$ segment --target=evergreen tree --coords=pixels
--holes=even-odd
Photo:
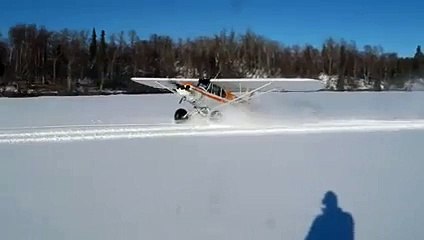
[[[107,47],[105,37],[105,32],[103,29],[101,32],[100,46],[99,47],[98,58],[97,63],[98,61],[98,69],[100,76],[100,90],[102,90],[104,85],[105,75],[107,64],[107,60],[106,49]]]
[[[415,54],[414,58],[418,58],[419,59],[424,57],[424,56],[421,50],[421,46],[419,45],[418,45],[416,50],[416,54]]]
[[[90,58],[89,59],[93,67],[94,64],[95,59],[96,61],[97,49],[97,39],[96,32],[95,28],[93,28],[92,33],[91,41],[89,49],[90,54]]]
[[[421,45],[417,46],[417,47],[415,55],[413,59],[412,67],[413,73],[415,76],[422,77],[424,72],[424,55],[421,50]]]

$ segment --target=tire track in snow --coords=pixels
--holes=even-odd
[[[325,121],[314,123],[303,123],[265,126],[253,125],[241,127],[229,125],[187,125],[155,124],[151,125],[143,124],[132,124],[128,125],[122,124],[112,124],[100,126],[96,125],[50,126],[34,128],[30,128],[0,129],[0,144],[38,143],[59,142],[86,141],[91,141],[150,138],[204,136],[256,136],[267,135],[300,134],[335,133],[340,132],[365,132],[388,131],[417,130],[424,130],[424,120],[405,120],[401,121],[383,120],[341,120],[337,121]]]

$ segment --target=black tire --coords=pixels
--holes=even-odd
[[[176,111],[174,115],[174,120],[178,122],[185,121],[188,119],[187,110],[181,108],[177,110]]]
[[[221,120],[223,115],[222,114],[220,111],[215,111],[217,110],[213,111],[210,114],[210,118],[209,116],[210,120],[211,120],[215,122],[216,122]]]

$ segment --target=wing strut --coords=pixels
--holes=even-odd
[[[164,88],[175,94],[178,93],[173,89],[169,88],[169,87],[162,84],[158,81],[155,81],[156,85],[157,84],[163,88]]]
[[[245,93],[232,100],[217,106],[211,110],[215,110],[219,108],[224,106],[229,105],[238,101],[241,99],[254,93],[272,84],[272,82],[268,82],[268,83],[251,91]],[[272,91],[275,89],[270,90]],[[266,91],[269,92],[271,91]]]

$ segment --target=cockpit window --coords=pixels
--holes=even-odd
[[[208,89],[210,85],[210,80],[208,79],[200,79],[198,83],[198,86],[204,88],[204,89]]]
[[[221,93],[221,97],[226,98],[226,93],[224,89],[222,89]]]
[[[226,95],[225,91],[219,86],[211,83],[209,86],[208,91],[209,92],[213,94],[218,96],[225,97]]]
[[[204,88],[204,89],[208,89],[208,85],[210,84],[204,83],[199,83],[198,86]]]

